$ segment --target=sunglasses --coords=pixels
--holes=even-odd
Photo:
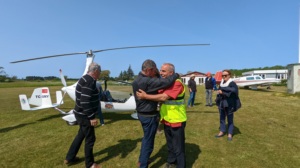
[[[230,75],[222,75],[222,77],[226,77]]]

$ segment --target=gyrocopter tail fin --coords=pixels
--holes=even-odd
[[[63,104],[61,91],[56,91],[56,103],[52,104],[49,88],[47,87],[43,87],[39,88],[35,88],[33,92],[30,99],[27,99],[27,96],[23,94],[21,95],[19,95],[20,102],[22,110],[36,110],[48,108],[55,107],[61,104]],[[32,105],[37,106],[31,108],[30,105]]]

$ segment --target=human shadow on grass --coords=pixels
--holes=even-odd
[[[244,90],[254,91],[255,93],[255,91],[262,92],[272,92],[275,90],[264,88],[256,88],[258,89],[244,88],[243,87],[239,89]]]
[[[3,133],[16,129],[32,124],[34,124],[37,122],[31,122],[29,123],[21,124],[14,126],[0,129],[0,133]],[[54,119],[62,116],[61,114],[57,114],[55,115],[47,116],[47,117],[36,120],[38,121],[44,121]]]
[[[242,134],[239,129],[238,127],[234,126],[233,135],[234,136],[240,134]],[[228,130],[228,124],[226,124],[226,130]],[[220,130],[220,127],[217,129]],[[227,134],[227,133],[226,132],[226,134]]]
[[[190,143],[185,143],[186,155],[186,167],[192,167],[194,163],[198,158],[198,157],[201,152],[199,145]],[[167,160],[168,153],[167,146],[166,144],[161,147],[161,148],[154,156],[150,158],[151,161],[154,162],[156,162],[149,167],[153,168],[162,167],[166,164]],[[159,161],[156,161],[157,160]]]
[[[64,116],[60,114],[55,114],[57,115],[53,115],[42,118],[36,121],[45,121],[57,118]]]
[[[102,150],[95,153],[94,156],[98,156],[104,154],[108,155],[107,156],[95,162],[99,163],[110,160],[111,159],[120,155],[121,155],[121,158],[124,158],[137,147],[137,143],[142,141],[141,140],[143,139],[139,138],[134,140],[128,139],[122,139],[118,141],[118,144],[108,147]]]
[[[194,103],[194,106],[197,106],[202,104],[204,103],[201,103],[197,102],[199,103]]]
[[[186,112],[189,113],[199,113],[197,114],[206,113],[215,113],[213,114],[218,113],[220,112],[218,110],[204,111],[200,110],[202,111],[196,110],[190,110]]]
[[[234,126],[233,137],[235,135],[242,134],[239,129],[238,127]]]
[[[103,117],[105,121],[105,124],[109,124],[122,120],[137,120],[131,117],[131,113],[113,112],[103,112]]]
[[[0,133],[5,133],[15,129],[21,128],[28,125],[37,123],[35,122],[31,122],[29,123],[21,124],[14,126],[3,128],[0,129]]]

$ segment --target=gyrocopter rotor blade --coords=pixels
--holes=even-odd
[[[17,63],[29,61],[41,59],[51,58],[56,57],[67,56],[74,55],[83,54],[87,54],[87,52],[80,52],[76,53],[72,53],[66,54],[61,54],[49,56],[38,57],[29,59],[22,60],[10,62],[11,63]]]
[[[207,45],[211,45],[209,44],[176,44],[172,45],[158,45],[142,46],[136,46],[128,47],[112,48],[108,49],[98,50],[93,51],[94,53],[99,52],[109,51],[116,50],[130,49],[139,48],[147,48],[162,47],[177,47],[192,46]]]
[[[11,63],[18,63],[23,62],[36,60],[50,58],[65,56],[76,55],[81,54],[85,54],[89,57],[93,56],[93,53],[100,52],[110,51],[115,50],[134,49],[139,48],[146,48],[163,47],[177,47],[194,46],[202,46],[211,45],[209,44],[172,44],[174,45],[170,44],[172,45],[158,45],[140,46],[123,47],[117,48],[111,48],[107,49],[97,50],[94,51],[90,50],[87,52],[78,52],[74,53],[62,54],[47,56],[39,57],[28,59],[16,61],[10,62]]]

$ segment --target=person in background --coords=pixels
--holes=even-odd
[[[104,95],[102,94],[104,94],[103,91],[101,84],[98,82],[96,83],[97,87],[97,88],[99,92],[99,103],[100,103],[99,106],[98,111],[97,109],[98,113],[98,117],[100,121],[101,126],[104,126],[105,122],[104,124],[104,120],[101,107],[101,102],[100,101],[101,101]]]
[[[219,138],[226,134],[226,122],[225,120],[227,116],[228,126],[228,133],[227,137],[228,141],[232,141],[234,128],[234,123],[233,121],[234,117],[234,113],[236,109],[236,100],[238,99],[238,95],[239,93],[238,88],[236,84],[231,78],[231,71],[229,70],[223,70],[222,73],[222,79],[219,88],[217,97],[221,97],[217,104],[218,106],[220,117],[220,132],[214,137]]]
[[[214,79],[209,71],[208,73],[207,71],[206,77],[207,76],[205,79],[205,87],[206,91],[205,89],[206,101],[206,106],[211,106],[209,107],[213,106],[212,101],[212,96],[213,90],[217,90],[216,83],[215,77]]]
[[[79,80],[76,86],[76,98],[75,107],[73,112],[79,125],[79,130],[71,145],[64,161],[65,164],[72,164],[80,159],[76,156],[84,139],[85,139],[85,145],[84,149],[85,157],[85,162],[86,168],[100,168],[102,167],[94,162],[93,147],[96,139],[94,127],[98,125],[98,120],[96,119],[97,111],[99,107],[99,92],[96,86],[96,80],[98,79],[101,72],[101,68],[99,64],[95,63],[91,63],[88,68],[88,73],[82,76]]]
[[[162,124],[161,126],[160,121],[159,124],[157,130],[157,134],[162,134],[163,133],[162,128]],[[155,77],[160,78],[161,77],[160,74],[159,70],[157,69],[156,68],[156,73]],[[158,102],[157,111],[160,111],[161,102]],[[160,120],[160,119],[159,117],[158,120],[159,122]]]
[[[185,147],[185,129],[187,117],[186,114],[186,109],[184,101],[185,92],[185,88],[181,80],[177,79],[175,83],[170,87],[166,89],[159,91],[159,94],[154,95],[145,93],[143,90],[140,90],[136,93],[139,99],[143,99],[155,101],[162,102],[161,108],[160,109],[161,121],[164,125],[164,131],[167,143],[168,153],[167,162],[164,168],[186,168]],[[160,72],[162,78],[166,78],[175,73],[175,69],[174,64],[166,63],[162,65]]]
[[[188,85],[190,96],[188,102],[188,107],[193,107],[194,105],[195,98],[197,90],[196,85],[195,79],[195,75],[193,74],[192,74],[189,81],[188,80]]]
[[[177,73],[166,78],[157,78],[157,69],[156,65],[154,61],[148,59],[143,62],[141,71],[136,78],[132,84],[134,94],[136,103],[136,110],[138,114],[138,118],[141,124],[143,131],[143,135],[138,164],[139,168],[148,168],[149,163],[150,163],[149,159],[153,150],[155,137],[157,130],[159,122],[159,113],[157,110],[158,102],[154,101],[144,100],[138,99],[136,94],[139,89],[143,90],[150,94],[157,94],[159,89],[167,88],[173,84],[178,77]]]

